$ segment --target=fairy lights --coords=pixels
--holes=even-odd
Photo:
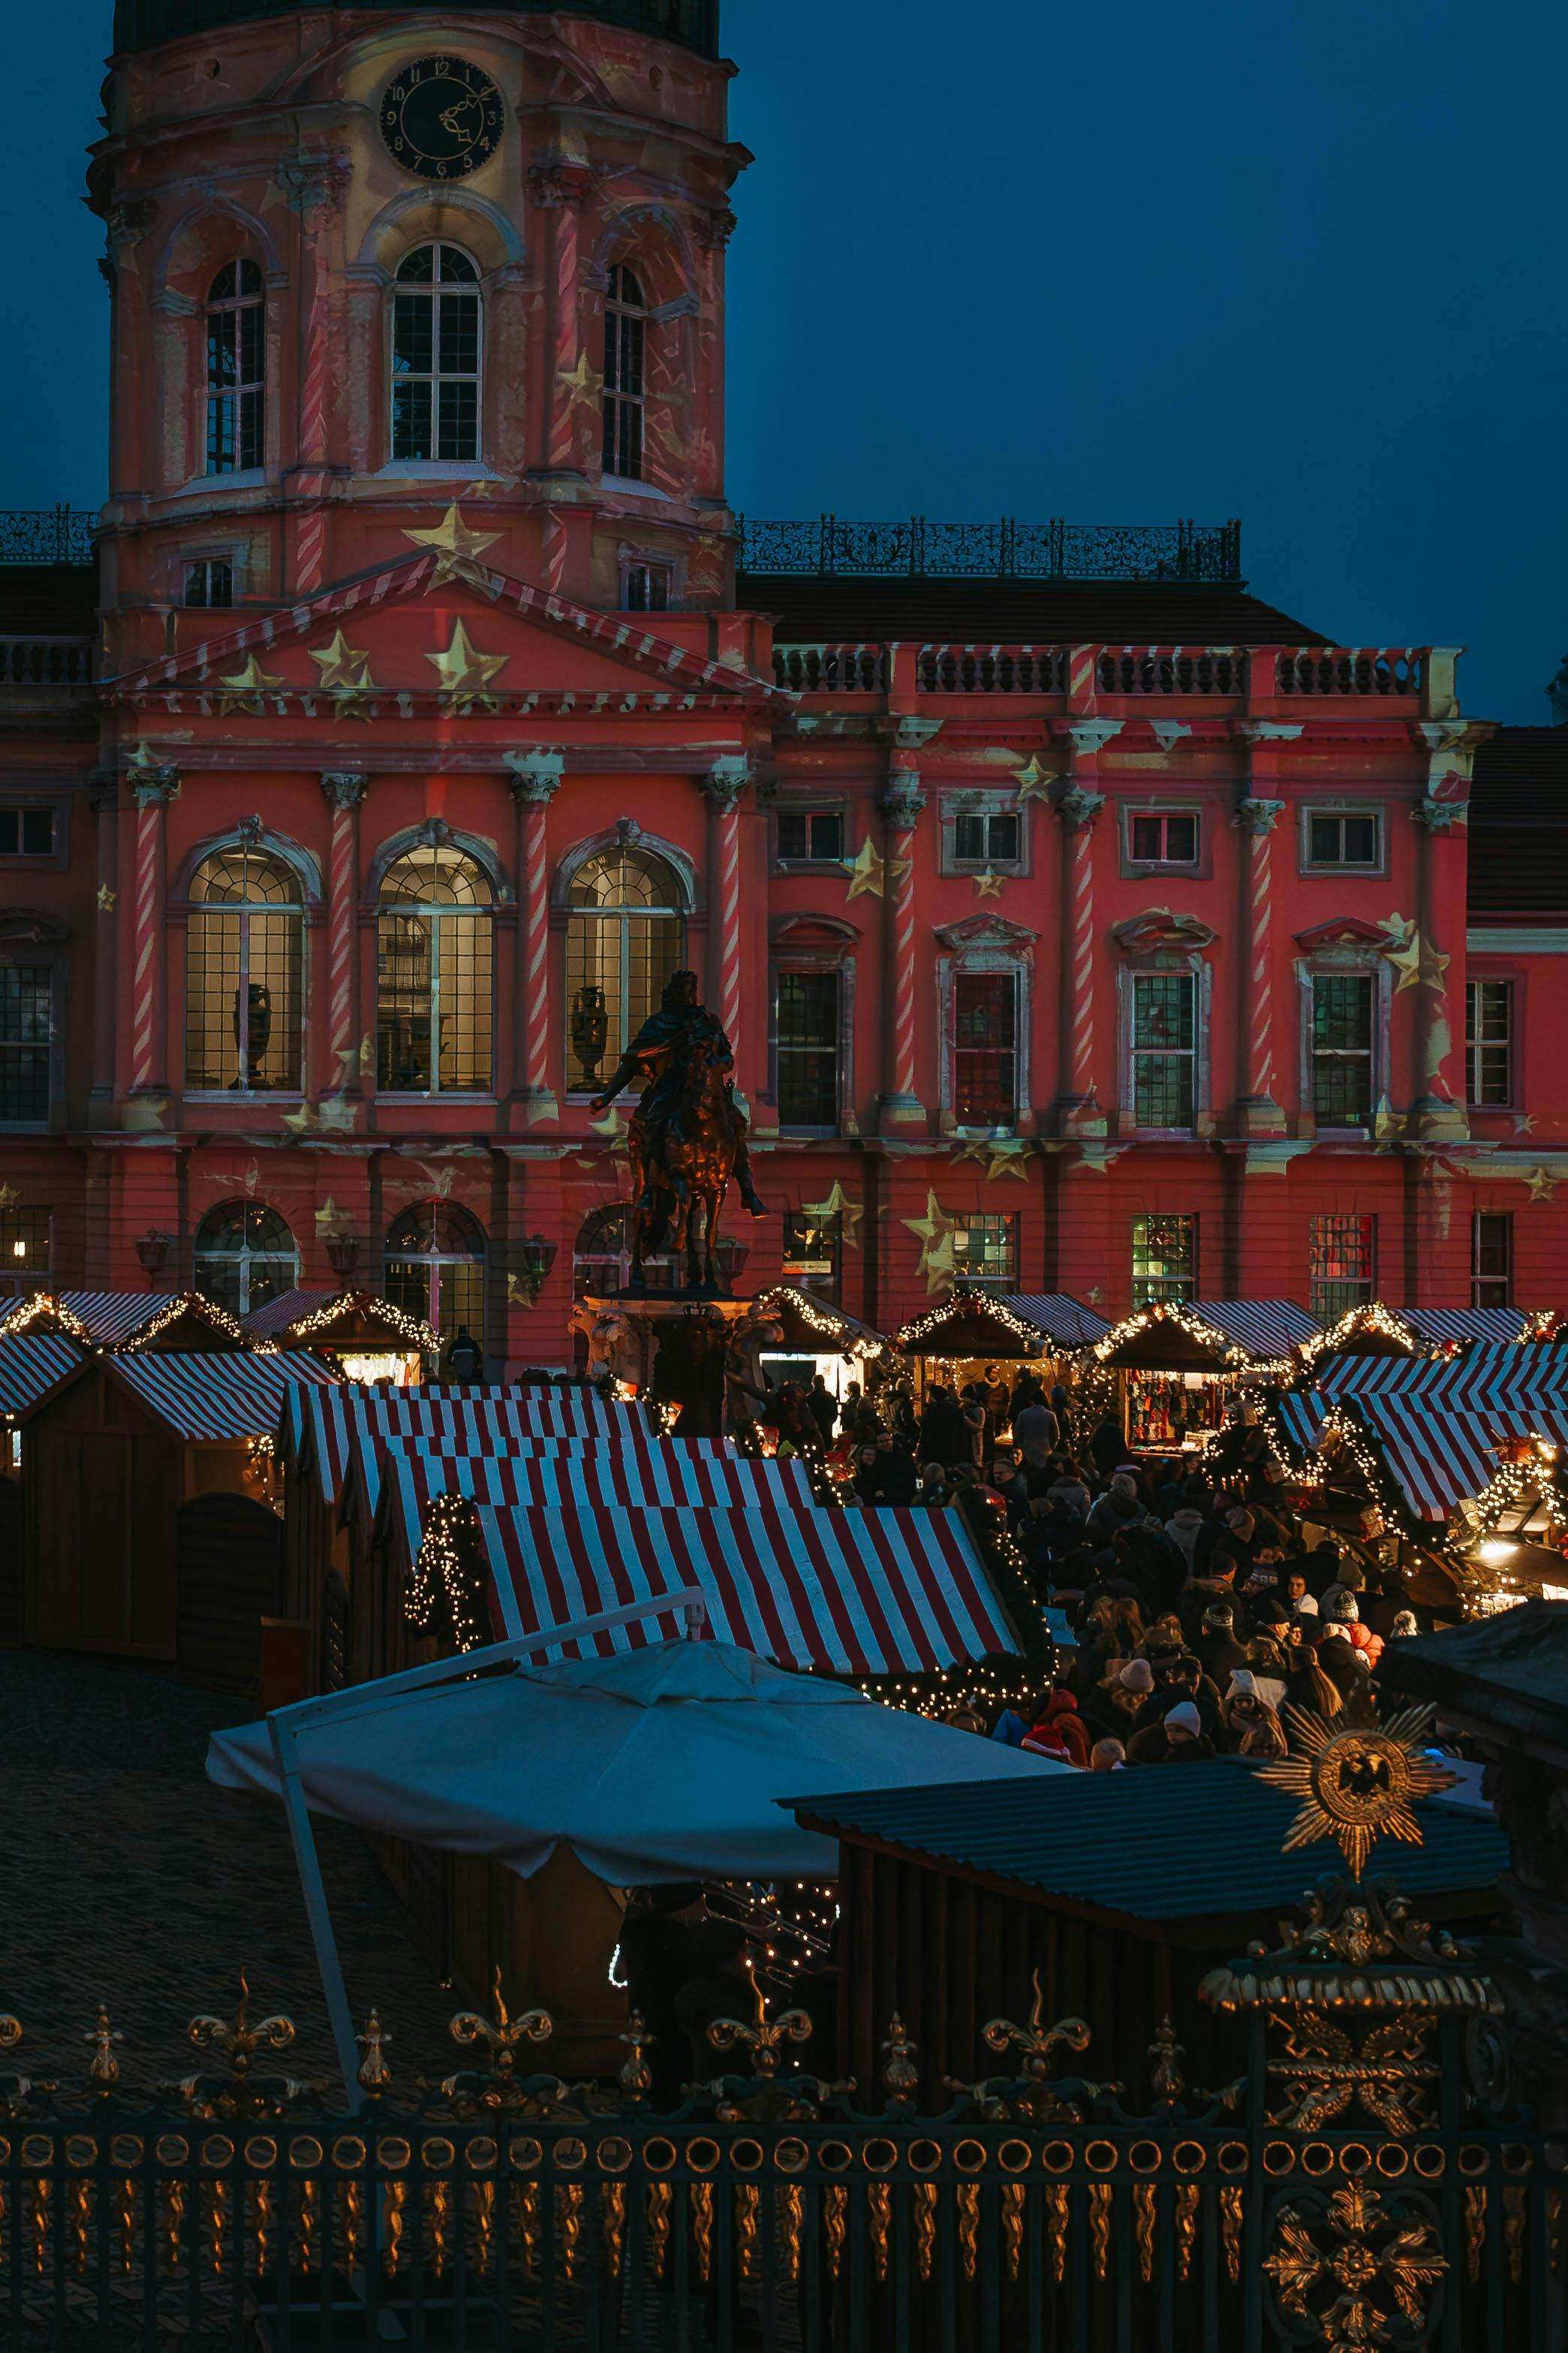
[[[1158,1301],[1145,1306],[1121,1321],[1093,1345],[1093,1356],[1102,1364],[1112,1360],[1121,1349],[1142,1336],[1164,1325],[1179,1331],[1184,1339],[1210,1350],[1226,1366],[1242,1366],[1249,1362],[1246,1349],[1228,1340],[1224,1333],[1197,1317],[1182,1302]]]
[[[1558,1445],[1537,1431],[1527,1438],[1498,1438],[1499,1467],[1479,1496],[1462,1503],[1447,1533],[1447,1546],[1461,1585],[1468,1615],[1488,1615],[1537,1594],[1556,1598],[1560,1588],[1548,1587],[1528,1564],[1528,1553],[1562,1552],[1568,1538],[1568,1513]],[[1562,1584],[1568,1588],[1568,1561],[1563,1560]]]
[[[0,1328],[0,1335],[6,1338],[19,1337],[32,1331],[45,1331],[57,1334],[89,1345],[92,1345],[87,1326],[57,1296],[47,1292],[37,1292],[27,1297]]]
[[[1300,1344],[1300,1356],[1305,1366],[1311,1366],[1325,1354],[1344,1349],[1364,1333],[1393,1341],[1409,1356],[1435,1354],[1435,1350],[1396,1312],[1379,1301],[1363,1303],[1348,1310],[1332,1326]]]
[[[1010,1340],[1024,1343],[1032,1356],[1044,1353],[1044,1342],[1038,1329],[1016,1314],[1004,1301],[976,1285],[956,1285],[944,1302],[908,1323],[892,1335],[887,1345],[895,1350],[941,1356],[942,1351],[926,1344],[942,1334],[945,1327],[968,1315],[994,1323]],[[999,1347],[966,1348],[948,1361],[976,1361],[1007,1353]]]
[[[1396,1522],[1409,1529],[1412,1514],[1379,1450],[1375,1450],[1350,1399],[1330,1409],[1315,1450],[1321,1462],[1332,1440],[1350,1457],[1364,1483],[1368,1496]]]
[[[284,1336],[294,1342],[330,1343],[331,1334],[345,1324],[370,1325],[376,1334],[398,1338],[418,1352],[437,1353],[441,1343],[432,1328],[384,1298],[363,1291],[344,1291],[288,1325]]]
[[[1558,1338],[1563,1320],[1559,1311],[1544,1308],[1530,1312],[1517,1336],[1517,1345],[1540,1341],[1550,1341]]]
[[[426,1513],[422,1541],[411,1572],[405,1602],[405,1620],[413,1632],[440,1641],[448,1637],[459,1652],[476,1649],[489,1639],[486,1624],[486,1580],[482,1567],[483,1540],[472,1504],[466,1497],[446,1493],[433,1497]]]
[[[110,1352],[129,1356],[146,1350],[183,1318],[189,1316],[252,1354],[276,1354],[275,1346],[259,1344],[228,1311],[197,1293],[175,1293],[152,1319]]]
[[[790,1284],[780,1284],[759,1295],[752,1303],[753,1313],[759,1316],[785,1310],[799,1318],[808,1330],[830,1341],[833,1352],[868,1365],[885,1356],[889,1344],[879,1335],[860,1328],[802,1290]]]

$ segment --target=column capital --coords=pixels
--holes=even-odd
[[[1455,826],[1468,824],[1468,799],[1442,799],[1428,794],[1412,805],[1410,814],[1413,821],[1429,834],[1447,833]]]
[[[367,786],[365,776],[357,772],[326,771],[321,774],[319,780],[321,790],[330,806],[336,811],[348,811],[359,806],[365,797]]]
[[[563,781],[565,754],[558,752],[518,751],[505,754],[505,764],[511,776],[510,790],[515,800],[525,803],[548,804]]]
[[[1070,723],[1065,732],[1076,759],[1094,758],[1122,733],[1125,721],[1095,720]]]
[[[910,770],[900,770],[891,776],[881,797],[880,807],[894,833],[906,834],[913,831],[927,803],[926,797],[921,789],[918,773]]]
[[[131,772],[135,806],[140,812],[152,808],[163,809],[180,797],[181,778],[178,771],[172,767],[162,769],[142,769]]]
[[[1284,801],[1247,796],[1237,802],[1232,815],[1232,822],[1243,832],[1257,839],[1271,833],[1279,818],[1287,805]]]
[[[1055,798],[1053,807],[1068,831],[1090,830],[1106,804],[1106,795],[1075,784],[1069,786]]]
[[[734,812],[752,779],[749,757],[742,755],[723,755],[712,762],[707,776],[702,780],[702,790],[716,811],[722,816]]]

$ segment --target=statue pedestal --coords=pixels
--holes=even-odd
[[[723,1424],[725,1350],[731,1328],[754,1312],[752,1301],[658,1293],[622,1292],[591,1296],[581,1303],[595,1317],[621,1317],[629,1327],[640,1359],[637,1383],[644,1395],[681,1407],[675,1435],[720,1436]]]

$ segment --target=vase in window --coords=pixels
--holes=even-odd
[[[580,1077],[584,1089],[600,1084],[600,1067],[608,1037],[608,1018],[603,989],[595,985],[584,985],[574,997],[571,1033],[573,1049],[580,1066]]]

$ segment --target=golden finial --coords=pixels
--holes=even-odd
[[[498,1964],[494,1970],[492,1990],[492,2015],[489,2019],[473,2012],[459,2013],[451,2019],[448,2030],[453,2040],[461,2044],[483,2043],[489,2052],[492,2074],[508,2084],[514,2073],[517,2052],[524,2042],[543,2042],[553,2035],[553,2021],[543,2010],[531,2010],[515,2019],[510,2014],[502,1991],[501,1970]]]
[[[910,2039],[900,2015],[895,2012],[889,2021],[889,2036],[882,2047],[887,2061],[882,2073],[883,2083],[892,2103],[907,2107],[912,2101],[920,2082],[919,2069],[914,2063],[916,2047]]]
[[[189,2041],[198,2048],[212,2048],[225,2054],[237,2079],[247,2077],[255,2052],[263,2047],[282,2051],[294,2042],[296,2030],[292,2021],[281,2014],[269,2015],[253,2028],[249,2022],[250,1989],[243,1969],[240,1975],[241,2000],[233,2021],[205,2013],[191,2021],[186,2031]]]
[[[392,2081],[392,2070],[384,2054],[392,2038],[383,2028],[378,2008],[373,2006],[364,2031],[356,2038],[365,2054],[357,2072],[357,2081],[371,2097],[378,2097]]]
[[[118,2031],[112,2030],[106,2008],[100,2004],[94,2028],[82,2038],[93,2052],[89,2066],[89,2079],[95,2087],[106,2093],[119,2082],[120,2065],[113,2048],[124,2039]],[[5,2039],[0,2031],[0,2042]]]
[[[640,2012],[633,2009],[626,2030],[617,2039],[628,2048],[628,2055],[620,2071],[619,2082],[623,2095],[633,2102],[646,2099],[652,2088],[652,2074],[644,2056],[646,2050],[656,2039],[649,2031]]]

